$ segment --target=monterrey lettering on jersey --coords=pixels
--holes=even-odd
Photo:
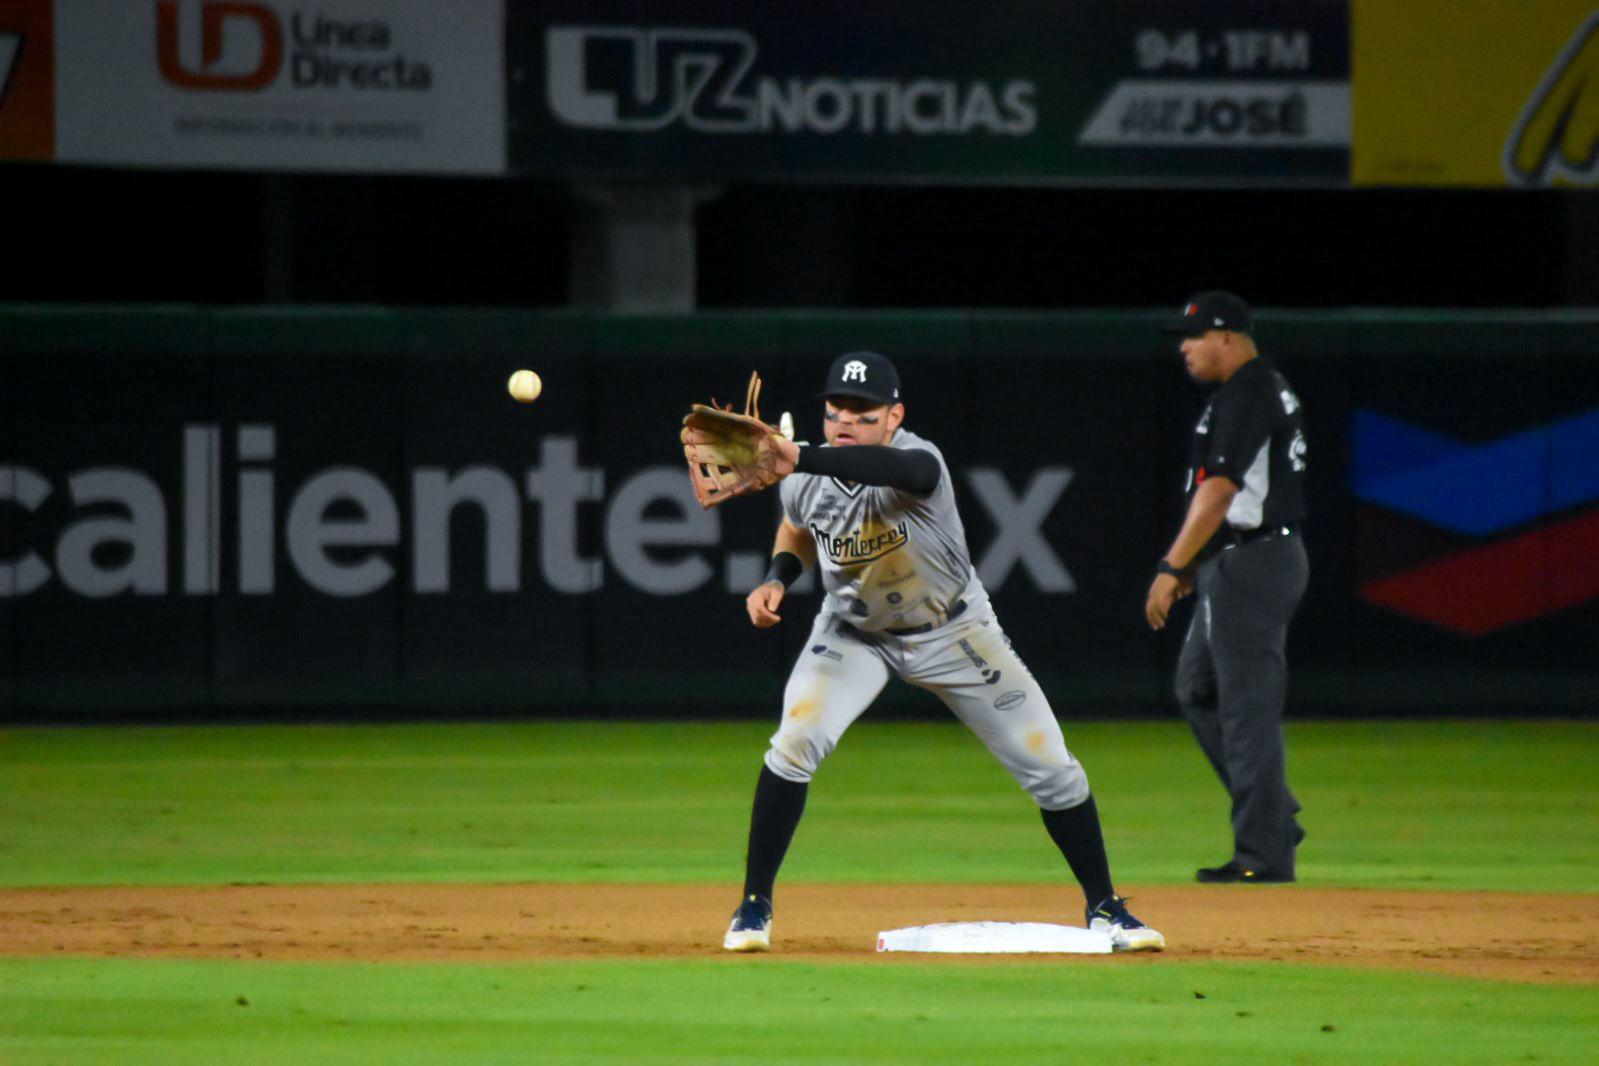
[[[810,529],[819,545],[833,562],[840,565],[855,565],[873,561],[905,546],[909,541],[909,528],[907,522],[901,521],[897,527],[869,537],[862,536],[862,530],[856,530],[844,536],[832,536],[822,527],[814,522],[810,524]]]
[[[818,475],[797,473],[782,480],[779,490],[786,520],[794,529],[808,531],[814,539],[828,611],[844,618],[855,628],[869,631],[942,622],[958,601],[976,617],[987,604],[987,594],[972,565],[949,470],[936,446],[902,427],[892,438],[889,447],[923,449],[938,459],[941,471],[939,484],[929,496],[920,497],[888,487],[855,485]]]

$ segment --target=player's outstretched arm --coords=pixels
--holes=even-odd
[[[810,535],[794,526],[785,519],[779,527],[774,544],[772,562],[764,579],[746,598],[746,608],[752,623],[759,628],[768,628],[782,621],[778,611],[785,596],[787,587],[815,562],[816,548]]]
[[[795,468],[801,472],[833,477],[866,485],[891,487],[919,497],[927,497],[938,487],[942,471],[939,463],[932,453],[923,449],[859,445],[839,448],[808,448],[800,451]]]

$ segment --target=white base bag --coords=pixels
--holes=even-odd
[[[1109,934],[1076,927],[1043,923],[1021,922],[977,921],[930,924],[880,932],[877,941],[878,952],[904,952],[996,954],[1025,953],[1109,954],[1113,951]]]

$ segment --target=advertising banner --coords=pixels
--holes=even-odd
[[[52,8],[50,0],[9,0],[0,7],[0,160],[48,161],[54,155],[54,60],[51,28]]]
[[[1155,564],[1180,525],[1187,444],[1204,399],[1151,314],[712,315],[618,318],[555,313],[105,310],[0,310],[0,597],[0,720],[31,714],[494,713],[771,716],[819,602],[813,575],[795,587],[774,630],[751,627],[743,599],[764,572],[780,513],[775,492],[702,511],[694,501],[676,434],[689,401],[740,395],[752,368],[763,373],[762,413],[793,412],[799,440],[822,439],[817,390],[837,353],[865,348],[888,353],[900,368],[908,426],[944,452],[973,561],[1007,633],[1063,718],[1170,712],[1172,666],[1192,603],[1159,635],[1146,627],[1142,603]],[[1599,538],[1599,372],[1593,316],[1290,315],[1262,313],[1256,335],[1305,404],[1311,586],[1289,638],[1292,706],[1313,713],[1590,713],[1598,703]],[[892,684],[878,706],[887,713],[944,713],[927,694]],[[505,382],[521,366],[541,373],[545,391],[533,404],[512,401]]]
[[[801,645],[815,604],[814,577],[795,590],[794,624],[765,635],[750,628],[741,601],[764,571],[778,517],[776,494],[705,512],[694,501],[675,432],[689,400],[740,391],[754,358],[766,379],[765,407],[792,407],[802,439],[821,439],[816,389],[842,335],[778,322],[637,326],[548,315],[308,314],[29,316],[15,326],[24,355],[0,360],[8,397],[27,398],[6,412],[9,434],[0,444],[0,617],[10,622],[16,697],[26,705],[289,706],[462,703],[477,706],[698,705],[704,714],[755,707]],[[1137,611],[1113,621],[1049,608],[1085,590],[1098,597],[1129,565],[1092,525],[1076,521],[1083,476],[1101,492],[1117,442],[1080,419],[1047,456],[1032,453],[1021,422],[973,449],[973,405],[1022,407],[1036,421],[1046,405],[1014,396],[1001,379],[967,393],[972,357],[961,317],[926,324],[869,323],[849,331],[853,342],[883,344],[902,353],[919,423],[949,450],[976,566],[998,603],[1019,603],[1048,628],[1027,636],[1053,677],[1068,657],[1044,650],[1069,637],[1073,664],[1110,658],[1112,640],[1137,641]],[[1130,685],[1153,699],[1152,647],[1079,684],[1081,696]],[[504,382],[534,352],[546,391],[535,405],[515,404]],[[1107,369],[1098,362],[1059,367],[1057,378],[1080,392]],[[1151,366],[1113,387],[1128,407],[1150,383]],[[84,377],[105,383],[93,396],[75,395]],[[666,374],[684,385],[680,396],[654,386]]]
[[[501,0],[461,0],[447,4],[416,0],[79,0],[55,0],[56,159],[79,163],[274,170],[495,174],[505,169]]]
[[[1392,3],[1385,0],[1356,0],[1353,15],[1355,93],[1352,175],[1355,185],[1544,187],[1556,185],[1599,185],[1599,6],[1591,0],[1452,0],[1448,3]]]
[[[507,8],[511,166],[515,172],[551,177],[1067,183],[1347,183],[1350,124],[1348,5],[1340,0],[1235,0],[1223,4],[1175,5],[1158,0],[990,5],[977,10],[907,3],[771,5],[660,0],[607,9],[576,0]]]

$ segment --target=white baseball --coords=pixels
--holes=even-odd
[[[522,403],[530,403],[536,400],[542,392],[542,382],[540,376],[534,371],[527,369],[521,369],[512,374],[508,382],[508,391],[515,400]]]

